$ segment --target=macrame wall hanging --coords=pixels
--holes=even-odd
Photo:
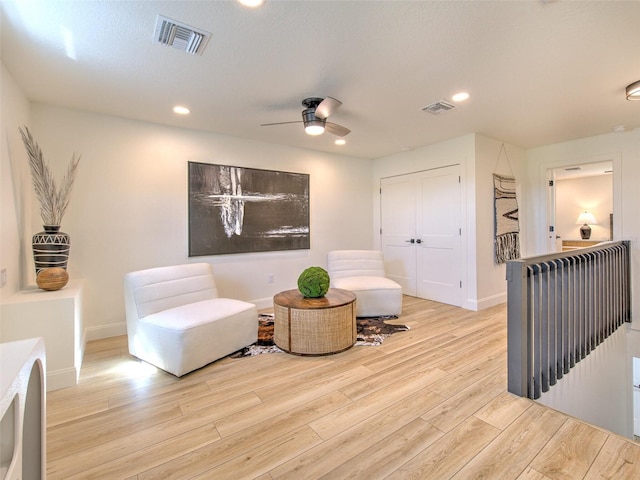
[[[495,264],[501,264],[507,261],[520,258],[519,235],[519,215],[516,195],[515,180],[504,144],[502,144],[493,174],[494,188],[494,238]],[[509,174],[501,174],[497,173],[502,152],[504,153],[509,169]]]

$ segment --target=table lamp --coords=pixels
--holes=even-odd
[[[584,211],[586,212],[580,213],[576,221],[576,225],[581,225],[580,230],[581,238],[585,240],[590,238],[591,232],[590,224],[597,224],[595,217],[590,212]]]

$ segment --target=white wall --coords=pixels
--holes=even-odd
[[[547,232],[549,204],[547,197],[546,176],[549,169],[565,166],[609,160],[613,161],[613,192],[614,240],[631,240],[631,264],[632,312],[636,312],[634,318],[633,327],[640,330],[640,251],[640,187],[640,128],[622,133],[613,133],[531,149],[527,151],[527,177],[526,212],[532,226],[527,235],[528,255],[542,254],[547,252]]]
[[[34,103],[32,107],[33,134],[49,160],[62,174],[74,152],[82,154],[78,174],[61,230],[71,234],[71,250],[68,270],[71,278],[86,278],[86,323],[89,339],[124,333],[124,316],[122,280],[126,272],[155,266],[204,261],[213,264],[221,295],[256,302],[260,306],[270,305],[274,293],[295,287],[299,272],[311,265],[326,266],[326,255],[329,250],[341,248],[371,248],[372,210],[370,161],[291,148],[225,136],[128,120]],[[187,246],[187,161],[223,164],[310,174],[310,198],[311,250],[304,250],[188,258]],[[33,215],[31,229],[34,233],[41,229],[38,215]],[[275,274],[275,283],[267,284],[267,274]]]
[[[576,364],[574,368],[546,392],[543,392],[537,402],[578,418],[627,438],[633,438],[633,398],[631,392],[631,360],[627,353],[627,333],[625,328],[619,328],[587,356]]]
[[[498,163],[501,142],[475,133],[432,145],[374,160],[373,178],[374,214],[374,244],[380,249],[380,200],[379,191],[381,178],[452,165],[459,164],[463,173],[461,181],[463,194],[463,230],[462,234],[463,256],[463,307],[472,310],[483,309],[506,301],[506,281],[504,265],[496,266],[494,262],[493,246],[494,234],[493,203],[493,172],[515,174],[517,183],[517,194],[520,200],[523,184],[525,154],[523,150],[512,145],[505,145],[509,161],[503,152]],[[521,219],[521,230],[524,223]]]
[[[493,173],[516,176],[516,193],[519,209],[520,243],[521,251],[526,250],[526,238],[527,220],[523,207],[526,164],[526,155],[524,150],[511,144],[504,144],[504,150],[500,149],[504,143],[481,135],[475,135],[475,201],[469,203],[470,213],[475,209],[475,258],[475,281],[478,289],[474,297],[470,295],[470,301],[475,300],[478,310],[506,302],[506,264],[496,265],[494,259],[494,192]]]
[[[0,124],[0,199],[1,203],[0,218],[0,268],[6,268],[7,278],[7,285],[0,289],[0,299],[7,298],[21,289],[23,268],[26,263],[26,253],[22,248],[23,226],[25,218],[23,214],[25,209],[29,208],[30,196],[26,195],[22,184],[29,181],[28,160],[18,130],[19,126],[30,124],[30,109],[28,101],[10,73],[2,62],[0,74],[1,119]]]
[[[473,245],[475,228],[467,226],[474,219],[473,210],[476,208],[467,202],[468,164],[473,164],[474,152],[474,135],[470,134],[447,141],[413,150],[379,158],[373,161],[373,178],[371,190],[373,201],[373,240],[375,249],[381,249],[380,226],[380,180],[384,178],[453,165],[460,165],[463,173],[461,181],[464,208],[462,222],[468,228],[463,228],[462,242],[463,258],[463,308],[473,309],[473,305],[468,302],[468,292],[475,291],[475,286],[470,290],[470,283],[476,283],[470,280],[474,273],[469,271],[468,263],[475,262],[475,255],[470,261],[469,245]],[[471,220],[469,211],[471,210]]]
[[[575,225],[579,214],[585,211],[592,213],[598,223],[590,225],[592,230],[590,240],[606,241],[610,240],[610,215],[613,211],[613,188],[612,175],[608,174],[568,179],[563,179],[555,181],[556,197],[556,203],[555,234],[566,240],[572,240],[581,239],[580,230],[581,225]]]

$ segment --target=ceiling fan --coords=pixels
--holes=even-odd
[[[314,97],[303,99],[302,106],[306,108],[302,112],[302,121],[296,121],[262,124],[260,126],[267,126],[299,123],[303,123],[305,128],[305,132],[310,135],[321,135],[325,130],[335,135],[342,137],[350,133],[349,129],[343,126],[327,121],[327,118],[338,110],[343,103],[338,100],[331,97],[322,98]]]

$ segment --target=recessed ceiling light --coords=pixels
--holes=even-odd
[[[256,8],[261,6],[264,4],[265,0],[238,0],[241,5],[252,8]]]
[[[334,145],[344,145],[346,144],[346,140],[344,139],[336,139],[334,143],[336,144]]]
[[[455,94],[450,98],[454,101],[457,102],[461,102],[467,100],[470,96],[470,94],[466,92],[460,92]]]
[[[190,109],[184,106],[182,106],[178,105],[173,108],[173,112],[179,115],[187,115],[190,113]]]
[[[626,130],[626,126],[624,125],[617,125],[612,128],[612,131],[615,132],[620,133],[618,132],[623,132]]]

